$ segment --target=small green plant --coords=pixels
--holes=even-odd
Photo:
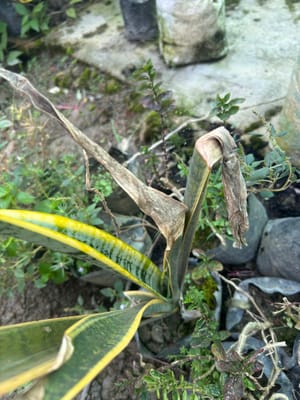
[[[160,81],[157,81],[157,74],[151,60],[148,60],[143,66],[134,72],[133,77],[140,83],[137,89],[137,97],[139,102],[143,107],[145,109],[150,111],[151,121],[155,120],[156,130],[159,130],[162,139],[163,161],[165,174],[168,175],[168,170],[167,165],[169,157],[166,147],[165,136],[169,127],[171,114],[173,115],[175,107],[172,92],[169,90],[164,90]],[[159,175],[157,168],[158,161],[152,157],[155,156],[149,154],[146,148],[144,148],[144,154],[151,157],[147,157],[155,175],[159,177]]]
[[[133,77],[137,80],[141,82],[138,88],[138,92],[140,92],[140,98],[139,100],[145,109],[148,109],[156,112],[160,115],[162,122],[163,128],[166,128],[166,123],[165,119],[168,113],[174,110],[174,104],[172,93],[170,90],[163,90],[161,82],[157,81],[157,73],[155,69],[151,60],[148,60],[143,66],[134,72]]]
[[[27,37],[28,33],[32,31],[39,33],[46,33],[49,29],[49,16],[47,12],[47,4],[40,0],[36,5],[32,6],[30,4],[26,6],[20,3],[16,3],[15,6],[16,12],[22,17],[21,24],[21,30],[20,37]]]
[[[65,12],[66,12],[67,17],[74,19],[78,16],[77,15],[75,7],[72,6],[74,5],[82,2],[84,0],[69,0],[68,5],[68,6]]]
[[[29,193],[24,191],[20,191],[18,187],[12,182],[10,183],[6,183],[0,186],[0,208],[16,207],[18,205],[23,205],[21,206],[33,204],[34,200],[34,196],[33,196]]]
[[[16,289],[21,293],[22,293],[26,284],[28,275],[32,277],[33,271],[28,269],[30,262],[34,257],[37,251],[34,247],[26,242],[13,238],[9,238],[1,242],[0,247],[0,274],[1,278],[0,283],[0,297],[6,295],[4,296],[12,297]]]
[[[119,309],[128,305],[129,300],[124,295],[124,284],[123,280],[117,279],[114,284],[113,287],[109,287],[101,289],[100,292],[102,295],[108,299],[111,305],[111,309]]]
[[[257,160],[252,153],[245,155],[242,160],[242,168],[249,190],[256,192],[260,192],[266,199],[272,196],[274,192],[285,190],[295,179],[295,170],[285,152],[280,148],[276,142],[276,138],[286,134],[283,132],[277,132],[274,127],[270,124],[268,128],[269,134],[269,140],[271,149],[267,151],[262,159]]]
[[[206,196],[200,215],[198,229],[198,235],[200,235],[200,243],[211,242],[212,237],[218,237],[222,241],[226,238],[232,238],[227,218],[226,204],[223,190],[221,169],[218,168],[212,172],[207,188]]]
[[[215,105],[213,107],[211,111],[211,115],[215,115],[219,118],[225,123],[229,118],[230,116],[234,115],[239,111],[239,107],[238,104],[240,104],[245,101],[244,100],[243,98],[235,98],[231,99],[231,95],[230,93],[226,93],[222,98],[222,96],[218,94],[215,101]]]

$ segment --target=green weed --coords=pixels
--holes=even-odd
[[[42,1],[33,6],[29,5],[26,6],[20,3],[16,3],[15,6],[16,12],[22,17],[21,24],[21,30],[20,37],[27,37],[28,33],[32,31],[39,33],[46,33],[49,29],[49,15],[47,11],[47,4]]]

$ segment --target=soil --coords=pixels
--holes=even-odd
[[[28,60],[26,74],[35,86],[58,106],[73,123],[106,149],[119,146],[119,137],[127,139],[134,134],[135,140],[130,142],[133,151],[141,136],[142,127],[141,120],[141,115],[132,111],[130,102],[131,84],[120,83],[96,70],[74,61],[71,57],[65,55],[56,50],[44,49],[38,51],[35,57]],[[90,310],[94,308],[103,301],[98,286],[72,279],[61,285],[48,284],[46,288],[40,289],[34,288],[33,284],[29,283],[22,294],[16,293],[14,297],[2,299],[0,305],[0,321],[2,325],[47,318],[68,315],[75,313],[78,296],[82,296],[85,309]],[[142,359],[135,340],[80,394],[75,400],[118,400],[139,398],[136,389],[140,383],[140,378],[153,364]],[[81,151],[58,124],[41,115],[40,120],[40,127],[32,136],[22,139],[30,141],[33,149],[32,157],[60,158],[65,152],[78,152],[80,163]],[[16,137],[8,139],[13,142],[13,146],[5,153],[5,148],[0,155],[2,165],[3,169],[11,156],[21,154],[22,150],[22,143]],[[11,102],[11,89],[1,82],[1,87],[0,100],[0,110],[6,110]],[[18,104],[28,113],[28,103],[16,95]],[[57,87],[61,88],[59,94],[54,94]],[[117,135],[111,132],[116,131]]]

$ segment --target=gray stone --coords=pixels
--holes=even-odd
[[[139,41],[144,41],[151,40],[155,39],[158,35],[158,31],[156,17],[156,4],[155,0],[120,0],[120,5],[124,21],[125,35],[128,40]]]
[[[248,207],[249,225],[249,229],[245,235],[248,245],[241,248],[241,249],[233,247],[233,241],[227,240],[225,246],[220,246],[209,251],[207,255],[212,255],[217,260],[224,264],[231,264],[236,265],[248,262],[255,258],[261,237],[264,228],[268,220],[267,214],[265,209],[261,202],[256,197],[254,194],[250,193],[248,197]]]
[[[68,25],[62,25],[61,27],[60,34],[64,36],[67,40],[66,41],[66,45],[73,46],[77,44],[87,38],[91,37],[104,31],[107,27],[107,23],[104,17],[101,16],[94,13],[87,13],[78,18],[76,28]]]
[[[238,324],[241,320],[243,316],[245,310],[249,308],[249,299],[245,293],[249,293],[249,285],[254,285],[262,291],[267,294],[279,293],[285,296],[290,296],[295,294],[300,293],[300,284],[291,280],[274,277],[253,277],[255,278],[250,278],[243,281],[239,284],[239,290],[235,291],[231,304],[232,304],[229,308],[226,317],[226,330],[232,331],[233,327]]]
[[[227,52],[226,43],[225,20],[225,4],[224,0],[188,0],[157,0],[157,14],[159,30],[159,47],[165,61],[170,66],[186,65],[203,61],[215,60],[224,56]]]
[[[2,0],[1,2],[0,13],[0,22],[4,22],[7,26],[7,28],[9,35],[14,36],[19,36],[21,31],[21,16],[17,13],[15,9],[14,4],[11,0]]]
[[[300,168],[300,115],[299,111],[300,107],[300,51],[293,71],[287,95],[285,99],[283,109],[280,116],[280,130],[286,132],[285,136],[281,136],[276,139],[281,148],[286,151],[287,155],[289,156],[293,165]]]
[[[280,277],[300,282],[300,217],[296,217],[294,218],[286,218],[276,219],[268,221],[263,233],[262,238],[257,257],[257,268],[261,274],[267,276]]]

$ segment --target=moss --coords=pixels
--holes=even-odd
[[[192,280],[203,294],[205,302],[211,310],[214,310],[216,305],[215,302],[215,297],[214,295],[218,288],[217,284],[215,280],[211,275],[211,271],[220,271],[222,268],[222,264],[217,261],[211,260],[207,260],[197,267],[194,268],[191,275]]]
[[[296,11],[295,4],[300,2],[300,0],[285,0],[285,2],[290,12],[294,12]]]
[[[79,85],[81,86],[85,86],[91,78],[92,72],[91,73],[91,68],[87,67],[85,67],[82,72],[79,78]]]
[[[68,88],[72,85],[73,81],[73,79],[71,75],[67,69],[66,71],[62,71],[56,74],[54,78],[54,82],[57,87],[62,88]]]
[[[149,128],[154,130],[161,129],[161,118],[159,114],[155,111],[152,111],[148,113],[145,119],[145,122]]]
[[[134,113],[139,114],[144,113],[145,109],[141,103],[140,100],[140,93],[133,91],[127,96],[126,100],[126,104],[128,104],[128,110]]]
[[[203,291],[205,300],[208,306],[211,310],[214,310],[216,305],[214,293],[215,293],[217,289],[217,285],[215,280],[211,277],[213,276],[210,276],[204,280],[201,286],[201,290]]]
[[[226,0],[226,8],[229,9],[230,9],[234,8],[238,6],[240,2],[240,0]]]
[[[142,142],[146,143],[152,141],[154,137],[155,138],[161,135],[162,126],[161,122],[161,118],[159,114],[155,111],[151,111],[146,115],[140,134],[140,138]]]
[[[121,89],[121,87],[120,83],[116,80],[112,78],[108,80],[107,80],[105,84],[104,90],[105,94],[113,94],[117,92]]]

